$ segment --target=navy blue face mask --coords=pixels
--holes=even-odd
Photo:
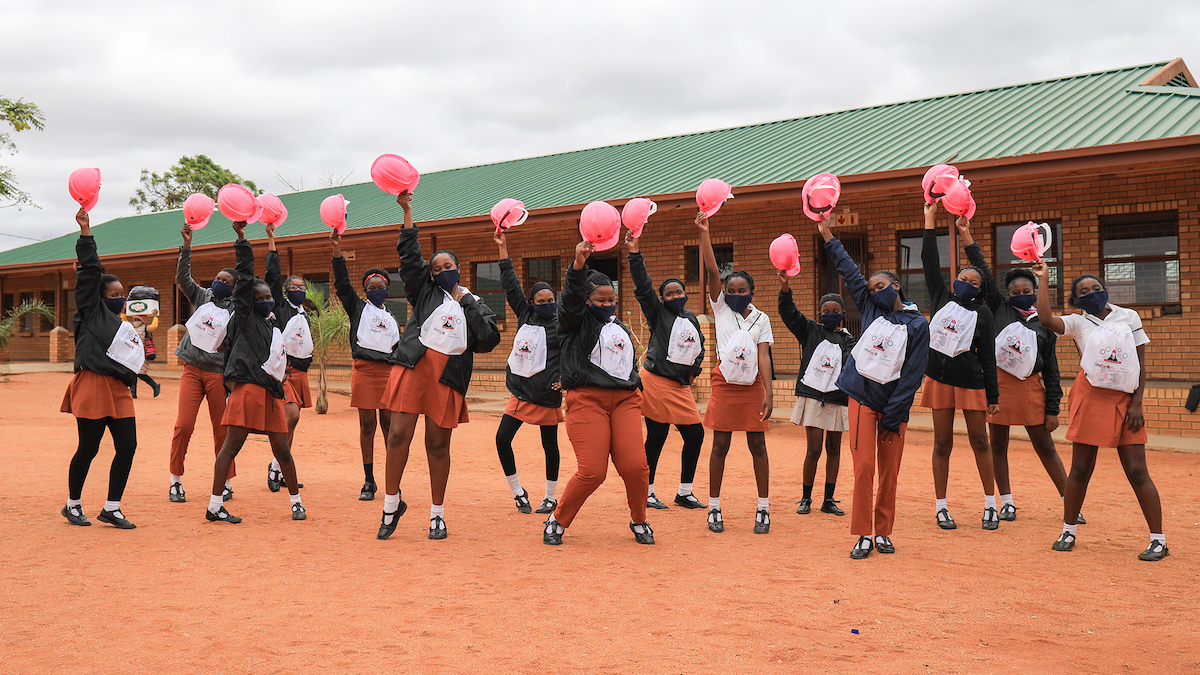
[[[255,301],[254,305],[256,311],[261,317],[266,318],[271,314],[274,305],[273,301],[267,300],[262,301]]]
[[[819,320],[822,325],[829,330],[833,331],[838,329],[844,320],[845,315],[842,311],[838,313],[824,313],[819,315]]]
[[[438,273],[433,276],[435,283],[446,291],[453,293],[457,287],[460,279],[459,269],[450,269]]]
[[[1025,311],[1027,311],[1035,305],[1037,296],[1034,294],[1019,294],[1021,295],[1010,296],[1008,299],[1009,304],[1018,309]]]
[[[1108,303],[1108,293],[1105,289],[1075,298],[1075,305],[1090,314],[1097,315]]]
[[[898,297],[898,291],[890,285],[876,291],[871,297],[874,303],[881,308],[887,310],[892,310],[895,302]]]
[[[687,295],[683,295],[663,302],[665,308],[672,313],[677,314],[681,314],[685,307],[688,299]]]
[[[105,298],[104,302],[107,308],[113,313],[119,315],[124,309],[127,300],[123,297],[116,297],[114,298]]]
[[[388,295],[388,288],[383,288],[381,289],[370,289],[366,290],[366,295],[368,302],[377,307],[381,308]]]
[[[288,290],[286,292],[289,302],[293,305],[298,307],[303,305],[306,298],[306,291],[302,290]]]
[[[610,306],[596,305],[589,304],[587,307],[591,314],[597,319],[602,322],[607,322],[614,314],[617,308],[615,304]]]
[[[535,315],[544,320],[549,320],[555,316],[557,309],[557,302],[547,302],[549,303],[537,304],[532,305]]]
[[[224,299],[232,295],[233,290],[232,286],[218,279],[214,279],[211,285],[211,288],[214,298],[219,299]]]
[[[953,282],[953,294],[961,300],[968,301],[975,299],[979,294],[979,289],[966,281],[955,279]]]
[[[726,294],[724,297],[726,304],[734,311],[740,314],[751,304],[752,298],[752,294],[738,295],[734,295]]]

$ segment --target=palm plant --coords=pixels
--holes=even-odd
[[[53,323],[56,319],[53,308],[39,300],[25,300],[18,306],[10,311],[7,316],[0,319],[0,352],[4,351],[15,334],[22,319],[29,315],[38,315]]]
[[[318,394],[315,404],[315,411],[319,414],[326,414],[328,410],[327,387],[326,373],[328,360],[333,350],[340,346],[349,347],[349,332],[350,324],[348,316],[341,303],[333,300],[320,288],[313,284],[307,284],[306,298],[316,306],[317,311],[310,315],[310,326],[313,342],[313,356],[320,366],[320,372],[318,376]]]

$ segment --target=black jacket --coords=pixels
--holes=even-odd
[[[586,266],[581,270],[575,270],[573,260],[566,271],[564,287],[558,309],[559,328],[558,333],[561,346],[561,380],[563,391],[585,386],[630,390],[640,388],[640,377],[636,357],[628,380],[618,380],[590,361],[590,355],[599,340],[604,323],[595,318],[587,309],[587,277],[590,271]],[[613,321],[629,334],[628,328],[615,317]],[[629,348],[633,348],[632,337]]]
[[[230,346],[224,373],[224,380],[228,389],[235,383],[248,383],[262,386],[279,399],[286,398],[282,384],[261,367],[270,357],[273,329],[284,327],[275,319],[263,318],[254,309],[254,285],[255,277],[253,248],[247,240],[235,242],[236,262],[236,282],[233,297],[233,314],[228,330]]]
[[[993,317],[987,306],[978,300],[962,301],[950,292],[942,275],[935,231],[925,230],[921,255],[926,283],[932,305],[930,309],[930,334],[934,333],[933,318],[948,303],[953,302],[977,314],[977,319],[970,349],[954,357],[950,357],[930,347],[926,375],[937,382],[966,389],[985,389],[987,404],[997,404],[999,395],[994,348]],[[986,283],[980,293],[989,292]]]
[[[801,381],[811,361],[815,349],[826,340],[840,346],[843,369],[849,361],[850,354],[858,339],[844,329],[831,331],[822,324],[804,316],[795,305],[792,292],[780,290],[778,298],[778,309],[783,322],[799,341],[803,352],[801,364],[797,376],[795,391],[797,396],[840,405],[848,405],[849,397],[846,393],[838,389],[828,392],[821,392],[806,385]]]
[[[101,278],[103,274],[94,236],[81,236],[76,244],[78,262],[77,279],[75,290],[76,310],[74,317],[74,335],[75,347],[74,372],[86,370],[114,378],[128,386],[136,381],[137,374],[107,356],[108,350],[122,322],[119,316],[108,309],[102,298]]]
[[[220,300],[214,297],[211,288],[200,287],[191,276],[190,248],[186,249],[181,246],[177,265],[176,284],[187,297],[192,306],[193,311],[209,302],[220,308],[231,311],[233,301],[231,296]],[[225,349],[213,354],[195,347],[190,340],[190,335],[185,331],[177,348],[175,354],[188,364],[205,371],[217,373],[223,372],[228,344],[226,339]]]
[[[356,292],[350,280],[348,268],[344,257],[331,258],[334,272],[334,286],[339,299],[346,311],[350,322],[349,337],[352,358],[380,362],[391,362],[392,356],[390,352],[382,352],[359,346],[357,335],[363,310],[367,304]]]
[[[445,293],[431,278],[428,264],[422,257],[417,226],[401,229],[397,247],[401,259],[400,273],[405,285],[406,296],[410,306],[409,319],[392,354],[392,362],[413,369],[428,349],[419,341],[423,322],[444,302]],[[495,322],[495,315],[487,305],[480,302],[470,293],[466,293],[460,300],[468,330],[466,351],[459,355],[451,356],[438,382],[448,386],[465,395],[469,385],[473,367],[473,353],[489,353],[499,344],[501,337]]]
[[[988,290],[988,305],[993,313],[993,327],[996,337],[1010,324],[1019,321],[1037,335],[1037,357],[1032,373],[1040,373],[1045,392],[1045,414],[1058,416],[1062,397],[1061,378],[1056,353],[1057,334],[1041,325],[1036,313],[1025,319],[1006,299],[1008,295],[1007,289],[1001,290],[977,244],[966,248],[969,262],[984,271],[985,286]]]
[[[293,317],[300,313],[288,300],[283,284],[283,278],[281,272],[280,257],[277,251],[268,251],[266,258],[267,271],[264,280],[270,285],[275,305],[273,311],[277,319],[278,326],[281,331],[286,327]],[[312,357],[304,358],[298,358],[288,355],[287,362],[289,367],[305,372],[311,367]],[[304,319],[308,320],[307,312]]]
[[[696,315],[692,311],[685,309],[678,315],[668,311],[658,296],[644,262],[641,252],[628,254],[631,275],[635,285],[635,294],[650,329],[650,337],[643,364],[646,370],[656,375],[667,378],[684,385],[688,385],[701,373],[704,356],[704,335]],[[683,317],[694,325],[701,344],[701,350],[694,363],[689,366],[671,362],[667,358],[671,333],[677,317]]]
[[[499,260],[501,280],[508,304],[518,319],[518,328],[527,324],[545,327],[547,348],[545,369],[529,378],[517,376],[506,365],[506,386],[509,392],[519,400],[544,407],[557,408],[562,404],[562,393],[550,387],[560,379],[560,346],[558,338],[558,318],[542,319],[534,312],[515,272],[511,257]]]

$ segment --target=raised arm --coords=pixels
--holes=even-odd
[[[709,297],[712,302],[716,302],[723,290],[719,269],[717,265],[709,231],[709,223],[707,218],[702,212],[697,214],[695,221],[699,231],[699,248],[707,278]]]
[[[240,317],[243,322],[253,314],[254,306],[254,289],[255,269],[252,245],[245,239],[244,232],[246,225],[244,221],[233,222],[233,228],[238,236],[234,246],[236,257],[235,275],[236,281],[233,296],[233,306],[235,316]]]
[[[330,235],[332,246],[332,266],[334,273],[334,288],[342,305],[350,316],[356,317],[361,314],[364,302],[357,294],[350,280],[347,263],[342,254],[340,243],[340,235],[334,230]]]
[[[498,246],[499,256],[498,266],[500,271],[502,288],[505,293],[507,302],[520,321],[524,321],[532,311],[529,301],[525,294],[515,270],[512,260],[508,253],[505,232],[496,232],[493,237]]]
[[[75,290],[76,306],[81,318],[95,311],[101,303],[101,286],[100,281],[103,273],[95,241],[90,232],[90,215],[81,208],[76,215],[76,221],[80,228],[81,234],[76,244],[78,264],[76,271],[77,279]]]
[[[811,329],[811,322],[799,311],[794,302],[793,295],[784,272],[780,271],[779,275],[781,279],[782,285],[778,295],[778,310],[781,318],[787,327],[803,345]]]
[[[648,323],[652,326],[663,308],[662,303],[654,289],[652,279],[645,265],[644,257],[640,252],[637,238],[627,237],[626,242],[629,247],[628,261],[631,277],[634,283],[634,294]]]
[[[287,301],[286,295],[283,290],[283,282],[280,257],[277,250],[274,235],[275,225],[265,225],[265,231],[268,241],[268,251],[266,255],[266,263],[264,279],[270,288],[277,308]]]
[[[1035,262],[1031,269],[1038,278],[1037,301],[1038,318],[1041,325],[1053,331],[1057,336],[1066,333],[1066,327],[1061,317],[1054,315],[1052,310],[1048,286],[1049,279],[1048,266],[1043,262]]]
[[[945,280],[942,275],[935,228],[937,203],[924,206],[924,233],[922,245],[921,258],[926,285],[932,304],[931,311],[939,307],[948,300],[949,294]]]
[[[973,238],[970,231],[970,221],[963,217],[959,217],[956,221],[956,228],[970,264],[980,269],[983,274],[983,289],[987,299],[987,306],[995,313],[1002,305],[1008,292],[1002,293],[997,281],[980,248]]]
[[[191,274],[191,245],[193,230],[191,226],[185,223],[181,231],[183,239],[183,244],[180,249],[175,281],[177,286],[182,290],[194,308],[208,301],[210,292],[196,283]]]
[[[594,246],[591,242],[583,241],[576,245],[575,254],[575,260],[568,268],[564,277],[564,285],[558,310],[559,335],[575,332],[583,319],[586,309],[586,300],[587,272],[586,262],[594,250]]]

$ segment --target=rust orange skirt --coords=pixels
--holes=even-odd
[[[987,407],[986,392],[982,389],[968,389],[945,384],[926,376],[924,382],[920,401],[918,405],[936,410],[943,409],[971,410],[986,411]]]
[[[640,373],[643,388],[642,413],[644,418],[661,423],[679,425],[701,424],[701,420],[690,386],[681,384],[668,378],[656,375],[643,368]],[[761,397],[758,404],[761,406]]]
[[[392,364],[385,362],[362,359],[354,359],[352,364],[351,381],[351,407],[366,410],[372,410],[379,409],[384,407],[382,402],[392,369]]]
[[[1125,425],[1124,419],[1132,399],[1132,394],[1110,389],[1094,387],[1087,379],[1086,375],[1080,370],[1069,393],[1069,424],[1066,436],[1067,440],[1086,445],[1115,448],[1124,445],[1145,445],[1149,439],[1146,425],[1135,433]]]
[[[61,412],[70,413],[80,419],[100,419],[111,417],[115,419],[130,418],[135,416],[134,404],[129,388],[114,377],[106,376],[87,370],[82,370],[75,373],[65,393],[60,408]]]
[[[1045,390],[1042,384],[1040,373],[1033,373],[1023,381],[1003,370],[998,368],[997,373],[999,388],[999,411],[996,415],[988,417],[988,423],[1006,426],[1037,426],[1045,423]]]
[[[287,433],[288,429],[284,407],[285,400],[276,397],[267,389],[259,385],[248,383],[232,383],[232,391],[229,396],[222,422],[223,425],[243,427],[261,433]]]
[[[428,349],[413,369],[393,364],[382,402],[386,409],[396,412],[425,415],[427,419],[443,429],[451,429],[469,421],[464,395],[439,381],[450,356],[432,349]]]
[[[715,431],[731,432],[735,431],[764,432],[768,430],[768,420],[760,420],[761,410],[766,391],[760,372],[753,383],[749,385],[728,384],[717,365],[711,372],[711,393],[703,420],[704,426]]]
[[[311,392],[307,372],[296,369],[289,366],[286,371],[286,378],[282,384],[284,389],[286,402],[296,404],[301,408],[309,408],[313,407]]]
[[[504,410],[504,414],[514,417],[524,423],[539,426],[555,426],[565,420],[561,407],[553,408],[538,405],[520,400],[514,394],[509,400]]]

